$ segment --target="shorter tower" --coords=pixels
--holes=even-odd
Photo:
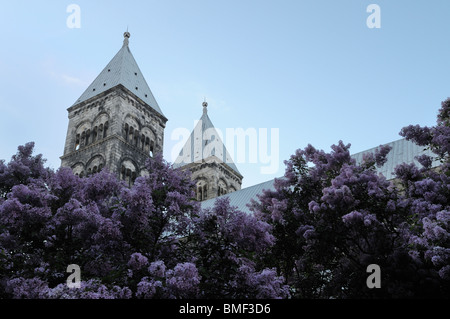
[[[183,170],[191,170],[192,178],[196,183],[196,197],[198,201],[214,198],[241,189],[242,181],[243,177],[238,170],[210,119],[207,112],[207,102],[203,102],[203,113],[186,143],[182,149],[173,166]]]
[[[137,64],[128,46],[130,36],[130,32],[125,32],[122,47],[75,103],[68,110],[69,123],[61,166],[71,168],[76,175],[83,176],[92,174],[105,168],[114,173],[131,185],[136,177],[145,174],[145,163],[149,156],[163,151],[164,130],[167,119],[163,114]]]

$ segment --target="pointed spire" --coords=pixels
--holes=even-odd
[[[127,26],[127,30],[124,34],[123,46],[128,46],[129,42],[130,34],[128,31],[128,27]]]
[[[203,110],[203,114],[206,115],[207,113],[207,109],[208,103],[206,101],[206,97],[203,103],[202,102]]]
[[[130,34],[127,30],[124,34],[123,46],[121,48],[89,86],[74,104],[75,105],[83,102],[106,91],[119,85],[122,85],[161,115],[164,116],[147,83],[128,46],[128,39],[130,38]]]
[[[207,113],[207,105],[206,98],[202,104],[203,108],[203,115],[197,123],[175,161],[173,167],[178,168],[193,163],[205,160],[214,157],[229,166],[232,170],[238,174],[240,173],[227,150],[220,136],[221,136],[212,123]]]

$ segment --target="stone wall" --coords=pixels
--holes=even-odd
[[[242,176],[227,165],[214,156],[212,156],[200,162],[195,162],[184,166],[180,169],[191,171],[191,178],[196,181],[196,192],[197,200],[205,200],[217,197],[224,194],[233,192],[241,189],[242,181]]]
[[[134,172],[134,178],[145,173],[144,165],[148,157],[163,151],[164,130],[167,119],[134,95],[122,85],[117,86],[81,103],[71,106],[68,110],[69,123],[61,166],[73,168],[75,174],[84,176],[105,167],[110,171],[116,173],[123,178],[128,177],[130,179]]]

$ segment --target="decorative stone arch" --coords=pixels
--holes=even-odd
[[[139,137],[140,131],[142,126],[140,120],[135,116],[131,114],[127,114],[124,119],[122,127],[122,135],[127,142],[131,144],[136,144]]]
[[[92,123],[94,124],[92,125],[98,125],[105,122],[110,120],[110,115],[105,111],[103,111],[98,114],[97,114]]]
[[[78,124],[76,128],[76,132],[78,133],[83,131],[83,130],[85,131],[89,129],[91,129],[92,125],[91,121],[87,120],[84,120]]]
[[[197,201],[202,201],[208,199],[208,195],[211,191],[211,186],[206,177],[198,177],[195,181],[195,192]]]
[[[88,145],[89,139],[88,132],[90,132],[92,125],[90,121],[86,120],[84,121],[83,121],[76,127],[75,132],[74,146],[73,149],[76,150],[80,149],[80,148],[85,146]]]
[[[104,167],[105,165],[105,161],[104,157],[100,154],[96,154],[98,155],[95,155],[87,162],[86,167],[86,174],[89,175],[94,174],[101,171]]]
[[[228,185],[227,181],[223,178],[219,178],[218,182],[217,183],[217,196],[220,196],[228,193]]]
[[[97,115],[92,123],[93,130],[92,132],[93,136],[92,138],[93,142],[100,139],[107,137],[108,133],[109,124],[110,118],[109,114],[107,112],[103,111]]]
[[[142,126],[141,132],[140,149],[150,156],[153,156],[156,150],[156,146],[157,136],[153,129],[152,128],[148,126],[144,126],[143,128]]]
[[[78,162],[71,166],[72,171],[76,176],[83,177],[85,176],[85,167],[84,163],[80,162]]]
[[[134,182],[137,177],[139,172],[139,168],[137,164],[133,159],[126,157],[122,159],[121,158],[120,165],[119,178],[124,181],[127,185],[131,187],[134,183]]]

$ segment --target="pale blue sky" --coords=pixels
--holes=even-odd
[[[44,154],[50,167],[58,169],[63,151],[68,122],[67,110],[122,46],[123,33],[128,27],[131,34],[130,48],[164,114],[168,119],[165,134],[164,156],[169,160],[173,148],[179,141],[171,139],[171,133],[177,128],[193,129],[195,120],[201,118],[203,97],[207,99],[210,118],[216,127],[224,131],[228,128],[279,128],[279,166],[274,174],[260,174],[263,163],[236,163],[244,177],[243,188],[284,174],[284,161],[299,148],[304,148],[308,143],[325,150],[340,140],[352,144],[352,154],[399,139],[399,129],[409,124],[434,125],[440,102],[450,96],[450,1],[306,0],[237,0],[81,1],[17,1],[1,2],[0,11],[0,26],[2,31],[0,51],[0,159],[9,160],[19,145],[34,140],[37,152]],[[368,29],[366,7],[373,2],[381,7],[381,29]],[[81,28],[68,29],[66,7],[73,3],[81,7]]]

